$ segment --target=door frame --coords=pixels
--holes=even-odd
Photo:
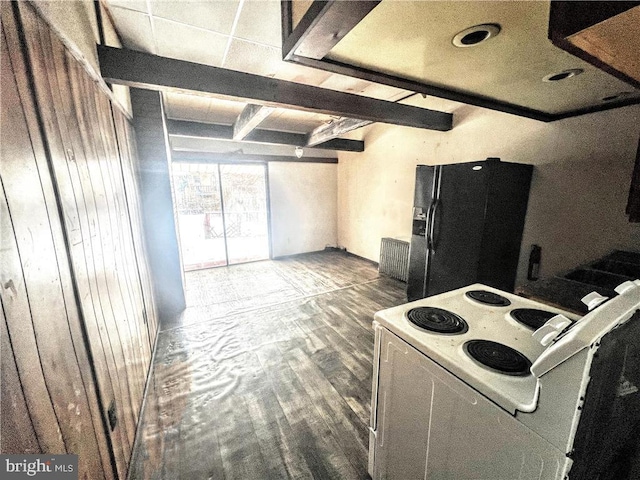
[[[272,229],[271,212],[271,202],[268,161],[258,161],[242,160],[240,161],[230,160],[208,161],[195,159],[188,161],[171,161],[171,164],[216,165],[218,174],[218,192],[220,196],[222,217],[224,234],[225,256],[225,266],[236,265],[234,264],[229,264],[229,260],[227,243],[226,226],[224,215],[224,199],[222,193],[222,181],[220,173],[220,165],[260,165],[263,167],[265,187],[265,200],[267,219],[267,234],[268,260],[273,259]],[[182,271],[185,272],[185,267],[183,259],[180,226],[179,227],[177,204],[174,193],[173,198],[174,206],[173,210],[178,237],[178,241],[180,253],[180,260]],[[172,190],[174,190],[173,181],[173,170],[170,168]],[[250,263],[257,261],[263,261],[264,259],[242,262],[237,264]],[[210,268],[219,268],[217,267],[207,267]]]

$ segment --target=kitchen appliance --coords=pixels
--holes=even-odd
[[[638,408],[640,374],[640,335],[628,331],[629,326],[640,334],[640,280],[619,285],[616,297],[603,303],[604,298],[596,294],[584,298],[593,310],[583,318],[482,284],[475,284],[378,312],[374,319],[375,338],[373,388],[370,430],[369,471],[373,479],[482,480],[617,478],[575,475],[571,472],[593,472],[600,468],[611,470],[616,449],[637,443],[635,429],[640,423]],[[615,408],[607,410],[602,400],[611,389],[617,395]],[[626,434],[607,432],[616,421],[631,424]],[[614,439],[605,449],[600,442],[606,438]]]
[[[416,172],[412,232],[409,257],[409,273],[407,285],[407,296],[410,301],[451,290],[473,283],[482,283],[504,290],[513,291],[528,200],[532,170],[531,165],[502,162],[497,158],[489,158],[485,161],[435,166],[417,165]]]

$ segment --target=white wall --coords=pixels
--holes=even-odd
[[[629,224],[624,213],[640,130],[640,105],[633,106],[549,123],[545,123],[479,108],[443,102],[454,114],[454,129],[448,133],[376,124],[364,131],[365,153],[340,153],[338,173],[338,243],[358,255],[378,262],[380,238],[385,237],[409,237],[416,164],[442,164],[498,157],[505,161],[535,165],[521,252],[517,284],[524,283],[530,245],[536,243],[542,247],[541,275],[552,275],[599,256],[615,248],[640,249],[640,224]],[[413,96],[409,104],[429,107],[428,100]]]
[[[335,246],[337,242],[337,164],[296,163],[286,162],[271,162],[268,167],[272,236],[272,256],[276,257],[321,250],[328,246]]]

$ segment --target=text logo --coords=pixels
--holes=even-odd
[[[78,455],[42,455],[0,455],[0,478],[9,480],[28,479],[69,480],[78,480]]]

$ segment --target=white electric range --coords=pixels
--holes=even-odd
[[[370,430],[369,472],[374,479],[430,479],[473,480],[560,479],[568,475],[572,464],[570,453],[589,376],[589,367],[599,339],[617,325],[627,320],[640,306],[640,282],[622,284],[617,297],[603,304],[582,318],[549,306],[478,284],[413,302],[376,313],[374,322],[375,334],[374,378]],[[603,299],[589,299],[596,304]]]

